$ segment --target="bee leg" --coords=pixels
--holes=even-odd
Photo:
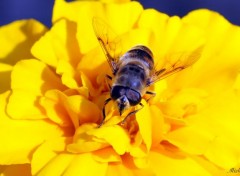
[[[129,117],[135,114],[145,106],[141,103],[138,104],[141,105],[141,108],[138,109],[131,112],[125,117],[121,123],[123,125]]]
[[[107,74],[106,75],[106,81],[108,85],[109,89],[111,89],[111,84],[110,86],[109,80],[112,81],[112,77]]]
[[[105,111],[105,107],[111,100],[111,98],[109,98],[105,100],[104,105],[102,110],[103,118],[101,122],[98,127],[98,128],[102,126],[106,117]]]
[[[150,96],[146,101],[148,102],[150,99],[156,96],[156,93],[155,92],[147,91],[146,90],[146,94],[149,94]]]

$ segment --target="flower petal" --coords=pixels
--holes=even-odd
[[[140,44],[145,46],[151,48],[152,45],[151,40],[153,34],[151,30],[143,28],[136,28],[138,29],[133,29],[121,35],[121,41],[122,47],[121,45],[122,54],[123,54],[131,49],[132,47]]]
[[[239,165],[239,161],[240,155],[238,147],[240,145],[239,134],[239,129],[240,121],[239,117],[240,111],[239,107],[240,103],[239,95],[236,95],[235,92],[228,92],[217,97],[212,97],[212,99],[208,101],[209,103],[207,107],[196,115],[191,116],[186,119],[188,126],[180,128],[168,133],[166,136],[167,139],[175,145],[180,148],[184,151],[191,154],[202,154],[209,160],[221,168],[228,169]]]
[[[42,175],[48,175],[51,173],[60,173],[64,171],[64,170],[69,164],[74,157],[73,155],[68,155],[70,154],[63,153],[65,149],[66,145],[71,141],[71,138],[65,138],[58,136],[60,137],[52,138],[52,139],[41,144],[34,153],[33,156],[31,164],[32,166],[32,174],[35,175],[37,174]],[[60,165],[63,167],[56,167],[56,165]],[[59,153],[62,153],[62,155],[59,155]]]
[[[9,115],[14,118],[44,118],[44,113],[38,102],[41,95],[43,95],[46,90],[56,88],[60,90],[64,88],[61,84],[60,80],[52,71],[52,70],[43,63],[39,61],[31,59],[32,60],[24,60],[17,63],[14,67],[12,73],[12,81],[11,86],[13,91],[10,97],[7,109]]]
[[[14,165],[4,166],[0,166],[0,170],[1,176],[14,176],[19,175],[20,172],[22,174],[20,175],[27,176],[31,176],[31,165],[29,164],[20,164],[22,165],[18,164],[20,165]]]
[[[114,126],[104,126],[100,128],[93,130],[87,132],[88,135],[92,135],[100,139],[105,141],[110,144],[119,155],[121,155],[125,153],[128,149],[130,144],[130,141],[128,133],[121,127],[117,125],[112,125]],[[118,136],[118,138],[115,137]]]
[[[110,69],[109,65],[107,63],[106,58],[103,51],[100,46],[97,48],[92,50],[83,56],[79,63],[77,67],[78,71],[84,73],[80,75],[83,76],[81,75],[85,76],[86,75],[92,82],[92,83],[96,85],[96,80],[97,76],[102,75],[100,74],[110,74]],[[105,71],[107,72],[103,73],[103,71]],[[97,58],[95,57],[98,56]],[[94,63],[93,61],[94,59]],[[107,71],[108,69],[109,71]],[[90,63],[92,64],[89,64]]]
[[[48,162],[47,162],[46,166],[41,169],[37,174],[33,174],[35,175],[40,176],[50,175],[54,175],[56,176],[58,175],[62,175],[65,171],[70,163],[71,163],[75,156],[71,154],[63,153],[59,153],[61,154],[58,154],[54,157]]]
[[[0,93],[2,93],[10,89],[10,75],[12,70],[12,66],[8,64],[0,63],[0,86],[1,84],[0,89]]]
[[[139,127],[139,131],[146,146],[147,151],[149,151],[151,147],[152,143],[152,125],[151,116],[150,112],[149,107],[145,102],[144,104],[144,108],[136,114],[136,119],[138,123]]]
[[[112,149],[114,148],[108,147],[107,148],[101,149],[93,152],[93,157],[96,161],[101,162],[108,162],[106,163],[113,162],[120,162],[122,161],[120,156]]]
[[[80,82],[78,78],[79,78],[79,74],[78,76],[74,68],[69,62],[70,61],[65,61],[67,60],[60,59],[58,62],[57,67],[57,71],[56,69],[57,74],[61,75],[61,79],[63,84],[69,88],[72,89],[78,89],[79,85],[79,81]]]
[[[73,124],[76,129],[80,124],[81,124],[89,122],[97,122],[100,118],[100,111],[98,107],[98,106],[90,101],[84,97],[80,95],[76,95],[68,96],[61,92],[57,90],[50,90],[46,92],[45,96],[41,98],[40,102],[41,106],[45,109],[46,113],[51,120],[63,126],[70,126]]]
[[[102,163],[95,160],[93,158],[91,154],[92,153],[86,153],[84,154],[80,154],[76,155],[65,171],[63,175],[64,176],[70,176],[83,175],[94,176],[98,175],[101,176],[105,176],[108,164],[106,163]]]
[[[0,129],[1,135],[1,142],[2,144],[0,148],[1,164],[14,164],[29,163],[29,156],[34,148],[36,147],[45,140],[49,138],[58,136],[62,135],[61,129],[54,125],[44,121],[32,121],[34,122],[27,121],[17,122],[13,120],[8,120],[0,125],[1,127],[1,131]]]
[[[194,25],[199,28],[203,29],[206,37],[206,43],[203,51],[202,56],[196,64],[194,64],[193,68],[186,70],[186,72],[183,72],[170,79],[169,85],[174,87],[180,89],[181,87],[192,86],[200,88],[207,90],[210,94],[218,94],[227,89],[231,87],[235,80],[240,66],[240,62],[239,58],[240,52],[238,49],[240,37],[240,28],[236,26],[232,25],[218,13],[207,10],[197,10],[192,12],[183,18],[183,22],[189,24]],[[201,20],[198,19],[201,17]]]
[[[108,24],[112,27],[114,27],[113,30],[114,31],[119,35],[125,32],[126,32],[133,27],[140,14],[142,10],[142,6],[139,3],[135,2],[131,2],[129,3],[117,4],[111,3],[113,4],[106,4],[104,7],[103,4],[97,4],[91,5],[91,8],[86,8],[83,10],[90,14],[86,17],[85,13],[80,13],[78,18],[82,20],[78,22],[79,26],[86,26],[83,28],[78,28],[78,32],[77,34],[80,47],[82,52],[85,53],[93,49],[93,46],[97,46],[97,41],[95,36],[93,32],[92,22],[92,18],[95,17],[101,17],[108,20]],[[123,18],[127,20],[122,21],[121,25],[118,24],[119,20],[123,19]],[[132,16],[129,19],[128,16]],[[118,11],[118,13],[114,12]],[[88,41],[87,43],[85,42]]]
[[[181,90],[174,92],[174,96],[169,96],[165,95],[167,99],[167,101],[160,104],[162,110],[165,115],[170,116],[165,118],[167,118],[167,119],[171,118],[175,118],[177,120],[181,120],[185,123],[184,117],[185,118],[193,114],[195,114],[206,106],[206,102],[204,101],[207,96],[210,96],[204,90],[200,89],[188,88],[186,88]]]
[[[50,31],[47,32],[40,40],[35,43],[31,51],[35,57],[39,59],[50,66],[57,67],[58,61],[59,60],[63,60],[67,61],[73,66],[77,64],[81,55],[79,51],[79,47],[76,38],[76,23],[65,20],[59,20],[58,22],[54,24]]]
[[[92,125],[88,124],[90,125],[81,125],[78,129],[75,135],[74,140],[76,144],[69,145],[68,147],[69,151],[75,152],[83,152],[92,151],[104,148],[105,147],[111,145],[116,152],[120,155],[124,154],[129,148],[130,144],[130,139],[128,133],[121,127],[117,125],[107,126],[105,126],[105,125],[100,128],[96,128],[96,125]],[[79,146],[78,148],[76,145],[77,143]],[[118,136],[118,138],[115,137]]]
[[[121,176],[125,175],[130,176],[134,176],[134,175],[133,171],[126,166],[122,164],[114,163],[109,163],[107,170],[106,176],[113,176],[111,175],[117,176]]]
[[[162,13],[156,11],[152,9],[148,9],[143,11],[140,18],[138,23],[139,27],[149,29],[153,31],[153,35],[151,38],[151,47],[150,47],[154,54],[157,65],[160,68],[163,64],[160,62],[166,61],[166,55],[175,53],[184,52],[188,52],[195,49],[199,46],[203,44],[205,40],[203,35],[203,31],[195,26],[183,23],[180,18],[176,16],[170,17]]]
[[[213,141],[212,141],[207,150],[204,154],[205,157],[215,164],[225,169],[225,170],[229,170],[229,169],[234,167],[239,166],[240,162],[240,157],[239,144],[239,140],[235,142],[230,141],[235,139],[230,139],[229,141],[229,136],[227,135],[225,136],[216,137]]]
[[[204,155],[211,161],[223,168],[228,169],[239,165],[240,157],[239,144],[240,146],[239,129],[240,121],[239,117],[240,111],[239,107],[240,105],[240,96],[233,91],[225,93],[221,96],[215,97],[213,101],[206,110],[201,113],[201,118],[191,121],[193,124],[197,123],[202,126],[204,125],[204,129],[208,131],[212,131],[215,135],[215,137],[208,149]],[[211,128],[214,126],[215,128]]]
[[[156,108],[158,107],[153,105],[151,106],[150,107],[152,123],[152,133],[151,131],[152,137],[152,144],[153,148],[154,146],[159,144],[163,138],[163,136],[166,132],[166,124],[164,123],[164,119],[162,113],[159,108]]]
[[[67,150],[72,153],[83,153],[95,151],[109,146],[105,141],[100,139],[96,139],[95,136],[94,136],[90,134],[89,136],[88,132],[92,130],[94,131],[96,128],[96,124],[86,124],[79,126],[76,130],[73,141],[75,143],[70,144],[67,146]]]
[[[61,126],[71,126],[72,124],[72,122],[69,117],[67,111],[64,106],[64,102],[66,101],[67,97],[67,96],[60,91],[56,90],[50,90],[45,93],[44,97],[41,97],[40,101],[40,105],[45,109],[47,117],[53,121]]]
[[[192,125],[188,127],[183,127],[170,132],[166,135],[165,139],[180,148],[184,151],[188,153],[196,155],[200,155],[206,152],[207,149],[215,137],[211,132],[205,130],[201,130],[204,128],[199,128],[198,126],[194,126]]]
[[[47,31],[47,28],[39,22],[35,20],[31,19],[32,20],[21,20],[13,22],[0,28],[0,44],[1,42],[0,51],[1,49],[0,56],[0,60],[4,61],[6,63],[13,65],[18,61],[24,59],[32,58],[32,56],[30,52],[30,49],[35,42]]]
[[[106,175],[107,176],[115,175],[116,176],[120,176],[124,175],[131,176],[153,176],[154,174],[151,170],[147,169],[139,169],[136,167],[134,162],[131,156],[127,154],[126,154],[122,156],[122,162],[120,163],[109,163],[108,165],[108,169]]]
[[[29,157],[34,149],[45,140],[59,136],[63,135],[63,130],[58,127],[54,124],[48,121],[40,120],[31,121],[27,120],[13,120],[8,117],[5,112],[5,109],[9,94],[9,92],[0,95],[0,134],[1,141],[0,152],[1,159],[0,164],[6,165],[11,164],[16,164],[29,163]]]
[[[155,175],[163,175],[180,176],[184,176],[189,175],[193,176],[198,175],[211,176],[211,172],[210,174],[205,168],[200,165],[195,161],[188,157],[174,156],[174,154],[169,152],[151,151],[149,156],[150,166],[153,172],[155,172]]]
[[[86,53],[98,45],[96,38],[93,31],[92,22],[92,17],[99,17],[108,20],[110,26],[114,26],[114,30],[117,34],[121,34],[128,31],[130,29],[135,25],[135,23],[143,9],[141,5],[137,2],[133,2],[118,4],[113,3],[105,4],[100,2],[80,1],[72,3],[67,3],[62,0],[57,0],[55,3],[53,18],[54,22],[62,18],[65,18],[77,22],[79,27],[78,29],[77,36],[81,50],[81,53]],[[119,21],[124,18],[124,20],[120,26]],[[131,18],[128,17],[131,16]]]
[[[70,96],[65,99],[64,105],[74,124],[76,129],[79,125],[79,124],[83,124],[88,122],[92,122],[93,123],[98,121],[100,117],[100,111],[98,107],[93,103],[85,98],[85,97],[77,95],[73,95],[75,96]]]
[[[12,70],[12,66],[10,64],[0,63],[0,73],[3,72],[11,71]]]

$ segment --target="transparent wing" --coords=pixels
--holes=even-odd
[[[203,48],[203,46],[201,46],[197,48],[197,49],[190,53],[183,53],[175,54],[167,58],[167,62],[163,68],[159,69],[155,69],[152,76],[151,77],[148,82],[148,86],[149,86],[157,81],[161,80],[171,75],[187,68],[192,65],[200,58]]]
[[[112,70],[112,73],[115,73],[117,69],[117,64],[120,57],[122,53],[122,47],[120,38],[116,35],[114,31],[102,20],[98,18],[93,18],[93,28],[95,32],[97,38],[103,50],[109,64]]]

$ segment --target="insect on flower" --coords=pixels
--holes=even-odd
[[[112,76],[107,75],[107,78],[112,82],[111,86],[109,83],[110,91],[110,98],[106,99],[102,111],[103,117],[102,121],[99,126],[99,127],[103,124],[106,117],[105,111],[105,107],[111,100],[116,102],[120,116],[127,108],[139,105],[142,106],[128,114],[121,123],[124,123],[128,117],[136,113],[143,108],[143,104],[141,102],[142,97],[146,94],[148,94],[152,97],[155,96],[155,93],[148,90],[149,86],[153,84],[157,81],[161,80],[194,64],[200,57],[200,51],[203,49],[200,46],[195,52],[188,54],[181,54],[177,60],[173,63],[161,68],[162,69],[156,69],[152,52],[148,47],[142,45],[138,45],[133,47],[125,53],[122,54],[121,49],[121,42],[117,35],[113,31],[105,22],[98,18],[93,18],[93,27],[97,38],[103,50],[109,64],[112,72]]]

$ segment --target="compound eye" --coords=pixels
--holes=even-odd
[[[112,99],[115,100],[119,98],[120,97],[125,94],[125,88],[121,86],[113,86],[113,87],[110,94],[111,94]]]
[[[141,99],[141,97],[140,93],[131,89],[129,89],[126,93],[126,95],[128,99],[131,106],[134,106],[140,103]]]

